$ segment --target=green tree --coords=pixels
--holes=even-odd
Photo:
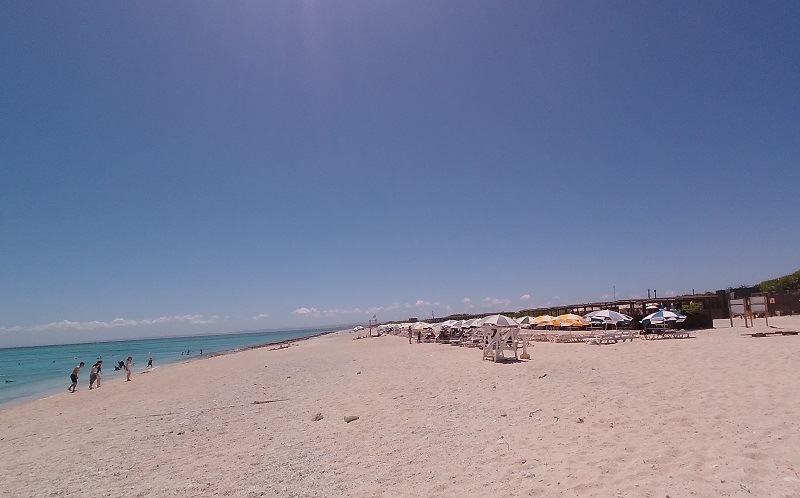
[[[682,305],[682,312],[687,315],[693,314],[698,312],[704,308],[702,302],[698,302],[690,301],[690,303]]]
[[[769,280],[764,281],[757,285],[760,291],[770,293],[780,293],[800,290],[800,269],[792,274]]]

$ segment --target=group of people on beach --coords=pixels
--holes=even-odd
[[[99,360],[91,367],[89,379],[89,388],[90,390],[94,388],[96,382],[96,387],[99,388],[101,384],[103,360]],[[71,383],[67,390],[72,393],[76,392],[80,370],[85,366],[85,362],[80,362],[73,370],[70,376]],[[131,381],[131,369],[133,365],[133,359],[130,355],[124,363],[124,369],[126,373],[126,381]],[[152,368],[152,359],[151,357],[148,363],[148,367]]]

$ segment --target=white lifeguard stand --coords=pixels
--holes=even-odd
[[[514,352],[514,359],[518,360],[516,343],[518,334],[520,330],[519,327],[487,326],[481,327],[480,332],[483,337],[483,359],[488,359],[497,362],[505,358],[504,351],[508,350]]]

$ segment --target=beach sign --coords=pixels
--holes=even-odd
[[[747,319],[745,305],[745,299],[731,299],[729,302],[729,314],[731,323],[731,327],[733,327],[733,317],[741,315],[745,318],[745,324],[746,328],[748,327],[747,323]]]
[[[768,327],[768,313],[767,296],[764,295],[760,296],[752,296],[749,298],[750,310],[753,314],[759,313],[763,314],[765,318],[766,324]],[[752,324],[752,317],[751,322]]]

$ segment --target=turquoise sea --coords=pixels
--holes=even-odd
[[[302,330],[283,330],[181,337],[28,347],[0,349],[0,407],[27,400],[45,397],[66,390],[70,383],[69,376],[75,366],[83,360],[85,367],[80,371],[78,389],[88,389],[89,373],[92,365],[99,359],[103,359],[102,374],[103,382],[124,377],[124,370],[114,371],[118,361],[123,361],[130,355],[134,361],[133,373],[143,371],[152,356],[154,369],[172,363],[197,359],[211,355],[234,351],[239,349],[305,338],[333,331],[332,329],[306,329]]]

